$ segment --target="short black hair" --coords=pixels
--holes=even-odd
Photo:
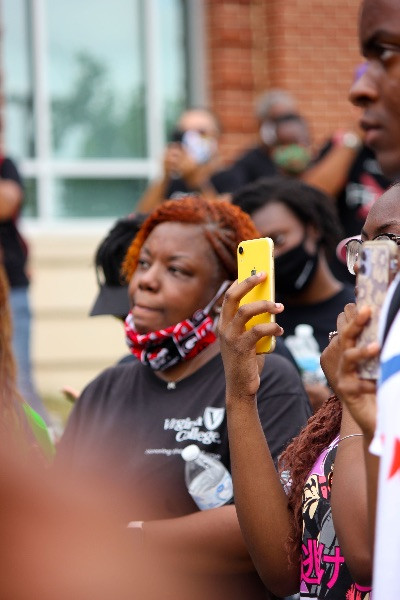
[[[129,305],[127,284],[121,274],[121,265],[127,251],[133,239],[138,232],[147,215],[139,213],[133,213],[125,217],[118,219],[97,248],[94,260],[99,291],[90,312],[90,316],[110,314],[120,318],[125,318],[129,311]]]
[[[298,179],[280,176],[261,178],[243,187],[233,194],[232,203],[238,206],[245,212],[252,216],[255,211],[271,203],[277,202],[286,205],[305,226],[312,224],[320,234],[320,242],[327,255],[332,255],[335,251],[337,244],[344,235],[334,204],[335,200],[324,192]]]

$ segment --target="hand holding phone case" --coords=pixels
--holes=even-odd
[[[371,317],[357,340],[357,347],[364,347],[370,343],[378,341],[378,325],[380,312],[390,283],[395,273],[397,266],[396,258],[398,253],[398,246],[393,240],[375,240],[370,242],[365,242],[362,246],[360,254],[356,284],[357,295],[356,302],[358,307],[367,306],[371,307]],[[379,356],[365,361],[360,365],[358,370],[360,377],[367,379],[377,379],[379,366]]]
[[[239,244],[237,252],[238,266],[238,281],[240,282],[254,274],[261,272],[267,272],[267,279],[259,284],[243,297],[239,305],[241,305],[261,300],[275,300],[274,266],[273,253],[273,241],[269,238],[260,238],[258,239],[244,241]],[[272,352],[274,350],[276,341],[274,336],[267,336],[258,341],[256,347],[256,352],[259,354]],[[254,325],[262,323],[270,323],[275,321],[275,315],[268,313],[263,313],[251,318],[246,325],[247,330],[251,329]]]

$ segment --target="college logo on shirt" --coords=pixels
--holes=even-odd
[[[220,438],[220,434],[217,430],[224,420],[225,412],[225,408],[207,407],[206,406],[203,417],[200,416],[193,420],[188,417],[179,419],[171,418],[164,420],[164,430],[172,430],[176,432],[175,439],[178,442],[186,441],[199,442],[204,444],[221,443]]]
[[[204,424],[208,430],[215,430],[222,422],[224,418],[225,413],[225,409],[223,408],[210,407],[206,407],[204,413]]]

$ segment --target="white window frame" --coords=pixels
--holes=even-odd
[[[23,178],[35,178],[37,203],[39,217],[23,217],[22,226],[27,233],[56,232],[70,233],[93,230],[104,230],[104,226],[115,220],[110,218],[70,218],[54,218],[51,213],[51,200],[54,196],[53,184],[55,178],[133,179],[138,178],[152,179],[159,174],[160,161],[165,143],[163,123],[164,119],[162,98],[158,92],[160,85],[160,66],[157,61],[159,43],[157,34],[158,22],[157,0],[143,0],[144,22],[145,30],[144,39],[146,90],[147,94],[146,123],[148,159],[90,159],[60,160],[51,156],[50,124],[51,120],[48,84],[48,75],[46,71],[46,13],[45,0],[33,0],[32,5],[33,68],[35,83],[33,87],[35,119],[36,158],[20,159],[18,165]],[[188,18],[187,24],[189,45],[188,58],[190,72],[196,73],[195,81],[189,83],[189,94],[194,103],[206,105],[205,65],[204,0],[187,0]]]

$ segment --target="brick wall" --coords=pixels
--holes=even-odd
[[[254,117],[254,101],[258,94],[272,87],[283,88],[293,93],[298,100],[301,112],[308,118],[315,143],[319,143],[338,127],[345,127],[357,120],[357,113],[347,100],[348,91],[352,78],[354,68],[361,60],[358,48],[357,23],[360,0],[206,0],[209,91],[212,107],[221,119],[224,130],[222,148],[226,159],[230,159],[255,140],[257,129],[257,123]]]

